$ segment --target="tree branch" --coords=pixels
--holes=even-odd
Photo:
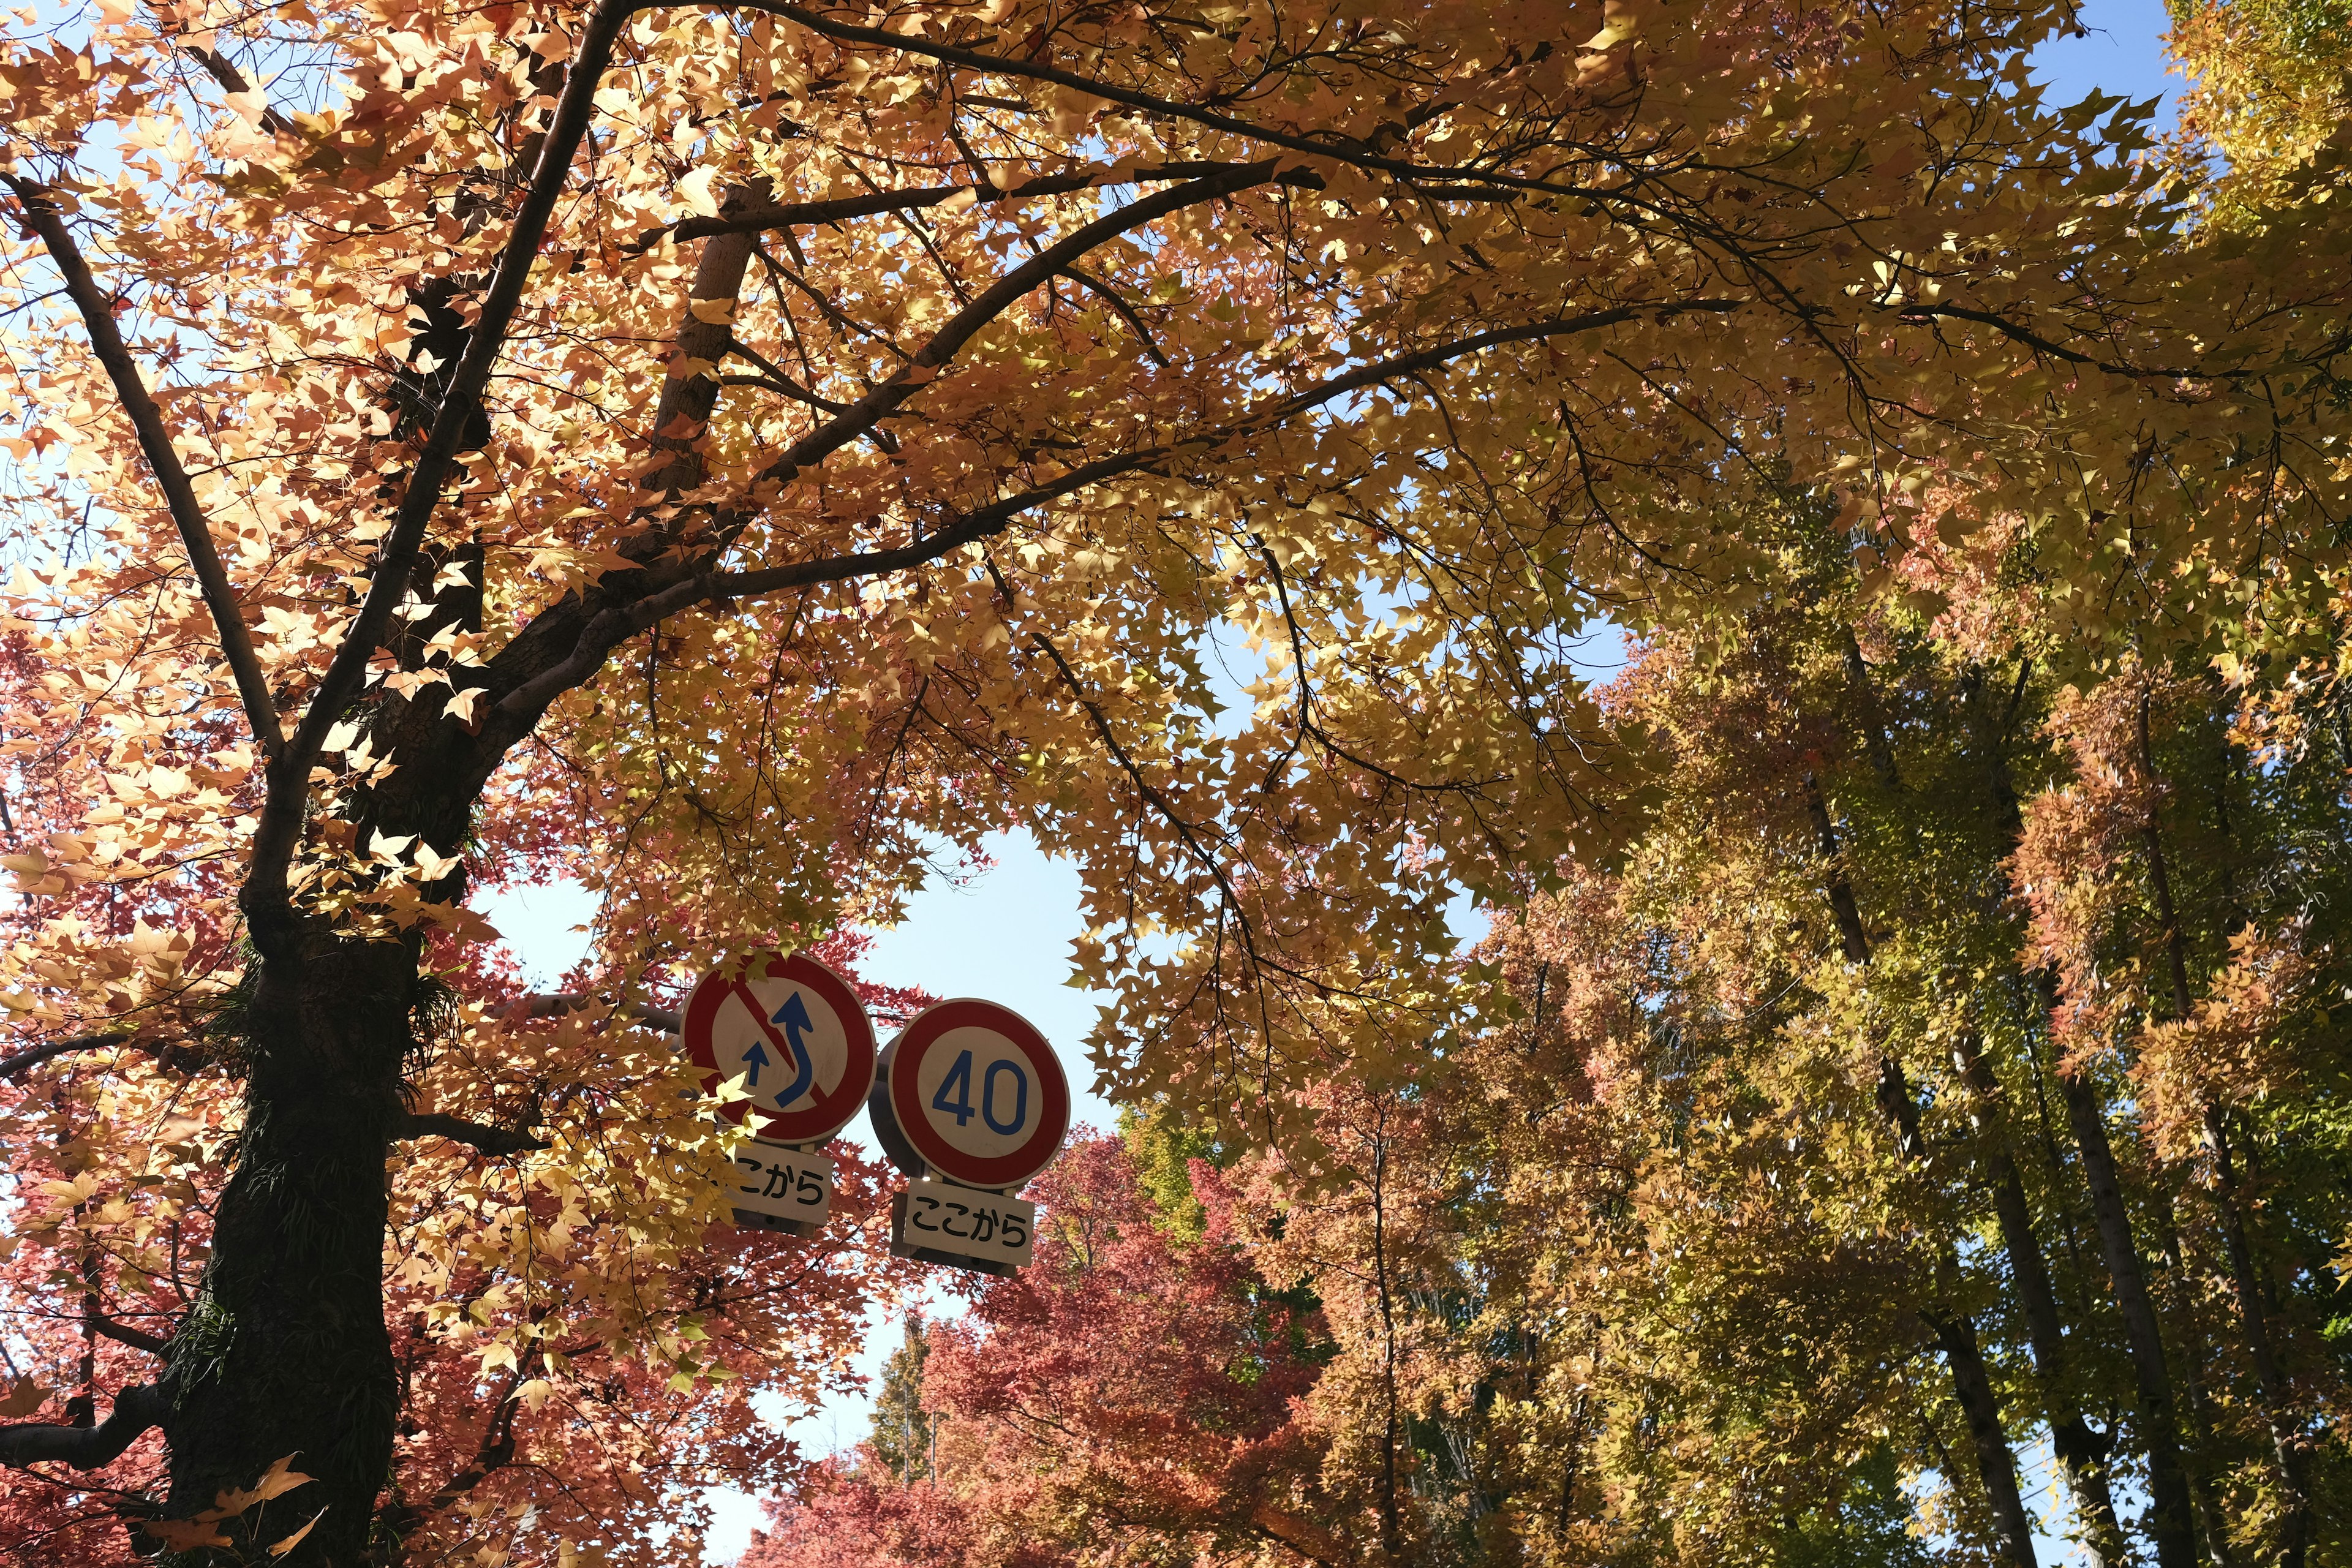
[[[289,911],[289,870],[306,817],[310,768],[328,732],[357,693],[368,666],[409,588],[410,574],[428,523],[520,304],[532,265],[594,107],[593,100],[620,31],[647,0],[602,0],[585,26],[529,185],[464,353],[452,372],[442,404],[375,563],[365,598],[289,741],[269,768],[268,795],[255,833],[251,866],[240,901],[265,952]]]
[[[556,697],[594,677],[614,647],[667,617],[704,603],[877,575],[921,565],[996,534],[1022,513],[1093,485],[1139,471],[1154,471],[1183,454],[1201,455],[1344,395],[1504,344],[1537,341],[1599,330],[1647,316],[1664,320],[1685,313],[1726,313],[1743,308],[1743,301],[1703,300],[1653,306],[1620,307],[1575,317],[1496,329],[1360,367],[1293,394],[1273,398],[1233,422],[1181,441],[1112,455],[1073,468],[1052,481],[968,511],[924,537],[898,546],[739,572],[708,570],[677,577],[634,601],[609,605],[592,616],[581,628],[571,654],[511,689],[488,711],[482,731],[487,757],[525,734]],[[793,457],[789,452],[761,477],[772,475]],[[844,429],[839,438],[845,442],[858,432]],[[856,407],[876,402],[872,394]]]
[[[144,1384],[121,1390],[107,1420],[92,1427],[36,1424],[0,1427],[0,1463],[18,1467],[56,1459],[84,1472],[100,1468],[117,1459],[140,1436],[160,1425],[170,1408],[169,1392],[160,1384]]]
[[[1108,168],[1042,176],[1011,187],[977,184],[919,187],[741,209],[710,217],[693,217],[642,232],[628,251],[649,249],[666,234],[682,241],[730,234],[758,233],[793,226],[829,224],[851,218],[935,207],[969,195],[980,205],[1066,194],[1105,186],[1205,178],[1238,166],[1212,161],[1179,162],[1121,174]]]
[[[533,994],[509,1010],[506,1016],[511,1021],[559,1016],[588,1006],[597,998],[587,993]],[[680,1032],[680,1014],[632,1000],[619,1004],[616,1010],[626,1016],[651,1025],[665,1033],[675,1034]]]
[[[1436,180],[1465,183],[1455,188],[1426,194],[1460,199],[1491,199],[1494,189],[1578,196],[1595,201],[1623,197],[1625,191],[1571,185],[1469,165],[1423,165],[1383,156],[1353,145],[1285,132],[1209,110],[1134,90],[1051,66],[983,52],[902,33],[836,20],[783,0],[721,0],[724,4],[780,16],[835,41],[883,48],[988,74],[1052,83],[1105,101],[1190,122],[1299,154],[1333,160],[1412,182]]]
[[[201,506],[157,408],[117,327],[111,300],[100,288],[66,223],[60,205],[47,189],[10,174],[0,174],[19,203],[26,226],[40,237],[82,320],[95,354],[106,371],[163,496],[219,637],[250,727],[265,759],[275,759],[282,747],[282,734],[269,689]]]
[[[394,1126],[394,1138],[402,1139],[437,1136],[467,1145],[487,1155],[504,1156],[545,1150],[551,1145],[524,1132],[472,1122],[457,1117],[438,1113],[408,1113]]]
[[[793,444],[761,471],[754,483],[780,484],[856,438],[930,382],[976,334],[1011,305],[1103,244],[1181,208],[1267,182],[1299,177],[1279,174],[1271,160],[1252,164],[1222,166],[1217,174],[1150,195],[1094,219],[1005,274],[944,324],[900,370],[835,417]]]
[[[131,1034],[110,1033],[78,1036],[45,1042],[0,1058],[0,1081],[6,1081],[40,1064],[69,1053],[130,1045],[150,1053],[167,1068],[188,1068],[201,1065],[205,1054],[175,1041],[158,1042]]]
[[[184,43],[179,46],[193,58],[196,59],[225,90],[232,94],[245,94],[257,91],[238,68],[218,51]],[[258,121],[261,128],[273,135],[295,131],[290,121],[265,102],[260,109]]]
[[[83,1320],[94,1332],[150,1353],[161,1355],[167,1350],[171,1342],[169,1337],[157,1335],[120,1322],[101,1315],[91,1313]]]

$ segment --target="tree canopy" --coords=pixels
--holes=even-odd
[[[1268,1551],[1403,1555],[1497,1529],[1465,1447],[1443,1527],[1403,1503],[1432,1410],[1527,1406],[1528,1474],[1604,1447],[1646,1542],[1795,1540],[1933,1468],[1957,1539],[2030,1556],[2010,1455],[2037,1405],[2101,1552],[2110,1453],[2139,1456],[2161,1568],[2239,1537],[2293,1553],[2325,1540],[2320,1309],[2294,1295],[2332,1243],[2327,909],[2337,865],[2347,293],[2340,95],[2209,79],[2208,142],[2158,149],[2142,104],[2046,104],[2025,63],[2069,4],[99,4],[0,24],[0,353],[10,538],[0,742],[16,901],[2,912],[12,1427],[18,1538],[303,1563],[675,1553],[682,1489],[782,1483],[795,1462],[747,1402],[820,1386],[866,1307],[907,1279],[877,1245],[883,1173],[848,1164],[842,1225],[814,1245],[732,1236],[714,1173],[730,1140],[663,1037],[682,985],[723,954],[770,944],[853,953],[935,863],[1015,826],[1081,869],[1102,1084],[1265,1181],[1265,1289],[1308,1280],[1337,1352],[1312,1386],[1358,1414]],[[552,877],[601,895],[593,955],[555,996],[526,994],[470,897]],[[1412,1315],[1527,1350],[1548,1393],[1407,1393]],[[1524,1176],[1587,1250],[1507,1289],[1559,1315],[1493,1319],[1462,1271],[1552,1257],[1492,1213]],[[2072,1140],[2045,1170],[1946,1127],[2054,1084]],[[1758,1487],[1807,1430],[1860,1492],[1808,1471],[1800,1505],[1741,1512],[1731,1430],[1759,1433]],[[1575,1468],[1517,1550],[1583,1554],[1627,1517]],[[1723,1289],[1748,1204],[1821,1289]],[[2095,1317],[2131,1401],[2110,1411],[2053,1364]],[[1637,670],[1597,700],[1573,652],[1601,616],[1640,639]],[[1191,1285],[1257,1334],[1207,1200]],[[2064,1184],[2104,1261],[2032,1283]],[[1499,912],[1484,962],[1452,963],[1442,906],[1465,889]],[[1547,1023],[1555,962],[1615,1025]],[[1741,1361],[1777,1313],[1816,1376]],[[2260,11],[2277,58],[2317,58],[2294,8]]]

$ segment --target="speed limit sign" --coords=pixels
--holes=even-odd
[[[760,1138],[782,1144],[812,1144],[830,1139],[850,1121],[873,1083],[877,1057],[875,1036],[866,1012],[847,981],[805,953],[764,952],[729,960],[701,977],[688,994],[681,1016],[681,1035],[689,1058],[714,1080],[740,1079],[749,1100],[730,1102],[720,1112],[739,1121],[748,1108]]]
[[[940,1002],[915,1016],[884,1052],[869,1106],[878,1140],[894,1163],[918,1179],[934,1175],[966,1187],[1010,1193],[1024,1184],[1050,1163],[1067,1131],[1071,1103],[1068,1085],[1057,1058],[1041,1033],[1017,1014],[995,1003],[967,998]]]

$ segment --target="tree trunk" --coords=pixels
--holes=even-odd
[[[2302,1568],[2305,1545],[2308,1486],[2294,1442],[2286,1389],[2273,1349],[2259,1272],[2247,1238],[2230,1148],[2226,1116],[2221,1105],[2209,1099],[2204,1105],[2205,1127],[2216,1170],[2211,1197],[2223,1235],[2242,1330],[2253,1367],[2276,1461],[2290,1499],[2283,1519],[2280,1562],[2284,1568]],[[2186,1023],[2193,1013],[2184,928],[2178,910],[2159,821],[2153,811],[2141,832],[2167,955],[2176,1017]],[[2164,782],[2157,769],[2150,737],[2149,700],[2144,694],[2138,709],[2138,737],[2142,763],[2153,781]],[[2225,790],[2215,800],[2221,829],[2226,839],[2229,830]]]
[[[2147,1287],[2145,1270],[2136,1247],[2096,1091],[2081,1075],[2062,1071],[2058,1076],[2088,1186],[2113,1295],[2123,1319],[2137,1381],[2142,1446],[2148,1459],[2151,1504],[2145,1524],[2156,1545],[2159,1568],[2196,1568],[2197,1555],[2187,1478],[2180,1455],[2173,1395],[2160,1331]]]
[[[2105,1463],[2110,1440],[2092,1432],[2072,1386],[2063,1321],[2016,1163],[2006,1142],[2008,1127],[1997,1084],[1974,1039],[1964,1037],[1959,1047],[1963,1075],[1993,1121],[1993,1143],[1987,1158],[1989,1182],[2012,1279],[2025,1320],[2054,1451],[2064,1469],[2082,1527],[2081,1545],[2093,1568],[2126,1562],[2128,1553],[2114,1506]]]
[[[222,1528],[247,1559],[318,1517],[310,1534],[280,1561],[289,1567],[360,1564],[367,1550],[375,1500],[390,1472],[399,1390],[382,1283],[387,1216],[386,1155],[402,1109],[398,1070],[409,1048],[416,955],[404,944],[362,945],[310,931],[265,963],[242,1025],[251,1068],[236,1172],[224,1192],[204,1288],[172,1346],[173,1409],[164,1423],[172,1458],[168,1514],[184,1520],[214,1506],[219,1491],[248,1488],[280,1458],[314,1479]]]
[[[1972,1321],[1959,1309],[1959,1266],[1955,1247],[1944,1237],[1937,1267],[1937,1291],[1947,1305],[1941,1311],[1919,1313],[1945,1352],[1990,1508],[1998,1552],[2019,1568],[2035,1568],[2032,1527],[2019,1491],[2014,1459]],[[1854,963],[1869,963],[1874,951],[1841,856],[1840,841],[1817,778],[1808,772],[1802,778],[1805,799],[1825,878],[1825,891],[1838,926],[1844,955]],[[1924,1165],[1928,1153],[1921,1134],[1916,1104],[1900,1063],[1882,1052],[1876,1099],[1893,1127],[1901,1152]]]
[[[2219,1106],[2209,1103],[2206,1112],[2207,1131],[2216,1166],[2215,1206],[2221,1225],[2242,1331],[2252,1359],[2277,1464],[2289,1495],[2281,1525],[2280,1558],[2281,1568],[2303,1568],[2307,1542],[2309,1483],[2295,1438],[2289,1394],[2269,1329],[2263,1281],[2244,1228],[2234,1163],[2229,1142],[2226,1119]]]
[[[1946,1355],[1957,1398],[1968,1426],[1980,1479],[1985,1488],[1995,1531],[1995,1550],[1999,1559],[2021,1568],[2037,1568],[2031,1521],[2023,1505],[2013,1458],[1973,1326],[1964,1317],[1921,1313]],[[1957,1277],[1957,1261],[1948,1251],[1943,1271]]]

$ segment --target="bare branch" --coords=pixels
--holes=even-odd
[[[1108,282],[1073,264],[1062,269],[1064,274],[1103,299],[1137,335],[1147,355],[1157,364],[1164,368],[1171,363],[1159,347],[1152,333],[1138,313]]]
[[[180,47],[201,65],[226,92],[244,95],[256,90],[238,68],[218,51],[184,43]],[[260,110],[258,122],[261,128],[273,135],[295,131],[292,122],[265,102]]]
[[[283,739],[269,689],[201,506],[163,421],[115,323],[112,300],[100,288],[66,223],[60,205],[47,189],[7,174],[0,175],[19,202],[26,226],[41,238],[81,319],[95,354],[106,371],[165,500],[226,657],[248,721],[265,758],[275,759]]]
[[[935,207],[966,196],[982,205],[1036,198],[1115,185],[1204,178],[1237,166],[1212,161],[1178,162],[1121,174],[1108,167],[1048,175],[1004,188],[991,184],[952,184],[884,191],[789,204],[751,206],[709,217],[690,217],[665,226],[646,230],[626,249],[639,251],[652,247],[665,234],[682,241],[729,234],[759,233],[801,226],[830,224],[852,218]]]
[[[140,1436],[160,1425],[170,1408],[169,1392],[160,1384],[144,1384],[121,1390],[107,1420],[91,1427],[37,1424],[0,1427],[0,1463],[20,1467],[54,1459],[83,1471],[99,1469],[119,1458]]]
[[[509,1010],[506,1016],[510,1021],[560,1016],[591,1005],[598,999],[587,993],[534,994]],[[618,1004],[616,1010],[624,1016],[652,1026],[662,1032],[675,1035],[680,1031],[680,1016],[677,1012],[659,1008],[642,1002],[628,1001]]]
[[[83,1320],[93,1332],[152,1354],[163,1355],[171,1343],[169,1337],[157,1335],[131,1326],[96,1313],[89,1313]]]

